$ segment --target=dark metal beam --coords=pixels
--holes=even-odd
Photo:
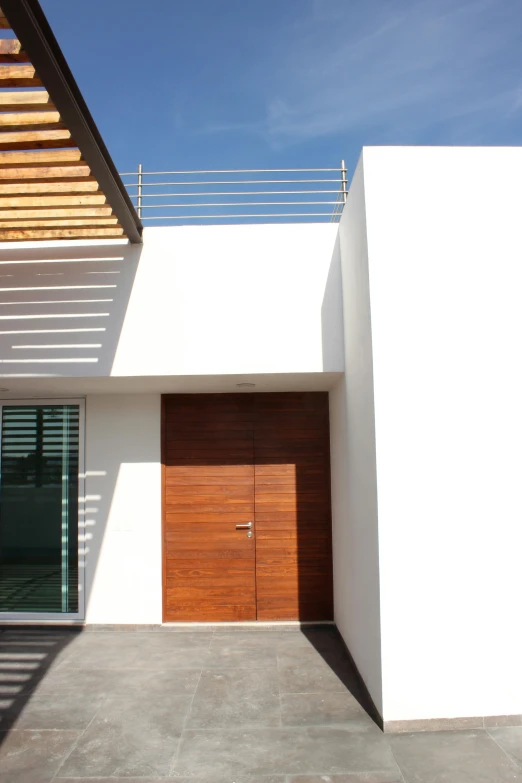
[[[68,129],[99,184],[129,240],[134,243],[141,243],[143,227],[102,138],[48,22],[37,0],[1,0],[1,7],[19,40],[23,46]]]

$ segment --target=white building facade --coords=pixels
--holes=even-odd
[[[79,600],[70,612],[1,612],[1,621],[76,622],[90,624],[162,624],[164,616],[162,433],[162,394],[329,393],[334,619],[386,728],[396,728],[414,722],[522,714],[521,635],[518,620],[522,503],[519,487],[522,470],[522,373],[518,359],[522,322],[522,224],[520,219],[522,150],[502,148],[364,148],[340,223],[146,228],[141,246],[118,241],[3,243],[0,252],[1,321],[0,336],[1,403],[5,414],[32,404],[77,405],[80,494],[78,506]]]

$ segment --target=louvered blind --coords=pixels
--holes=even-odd
[[[79,450],[79,407],[74,405],[34,405],[12,406],[2,406],[0,518],[0,611],[19,612],[76,612],[78,605],[78,472]]]

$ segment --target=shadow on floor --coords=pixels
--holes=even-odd
[[[359,673],[351,655],[336,627],[332,626],[305,626],[301,629],[302,633],[360,705],[382,731],[383,721],[370,695],[366,686]]]
[[[79,628],[43,628],[8,626],[1,626],[0,631],[0,746],[7,735],[6,732],[14,728],[17,720],[23,712],[26,706],[62,651],[68,646],[83,629]]]

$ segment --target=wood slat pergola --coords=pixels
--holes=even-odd
[[[48,23],[37,0],[3,0],[0,12],[0,94],[0,241],[67,239],[104,239],[126,238],[135,243],[141,242],[142,225]]]

